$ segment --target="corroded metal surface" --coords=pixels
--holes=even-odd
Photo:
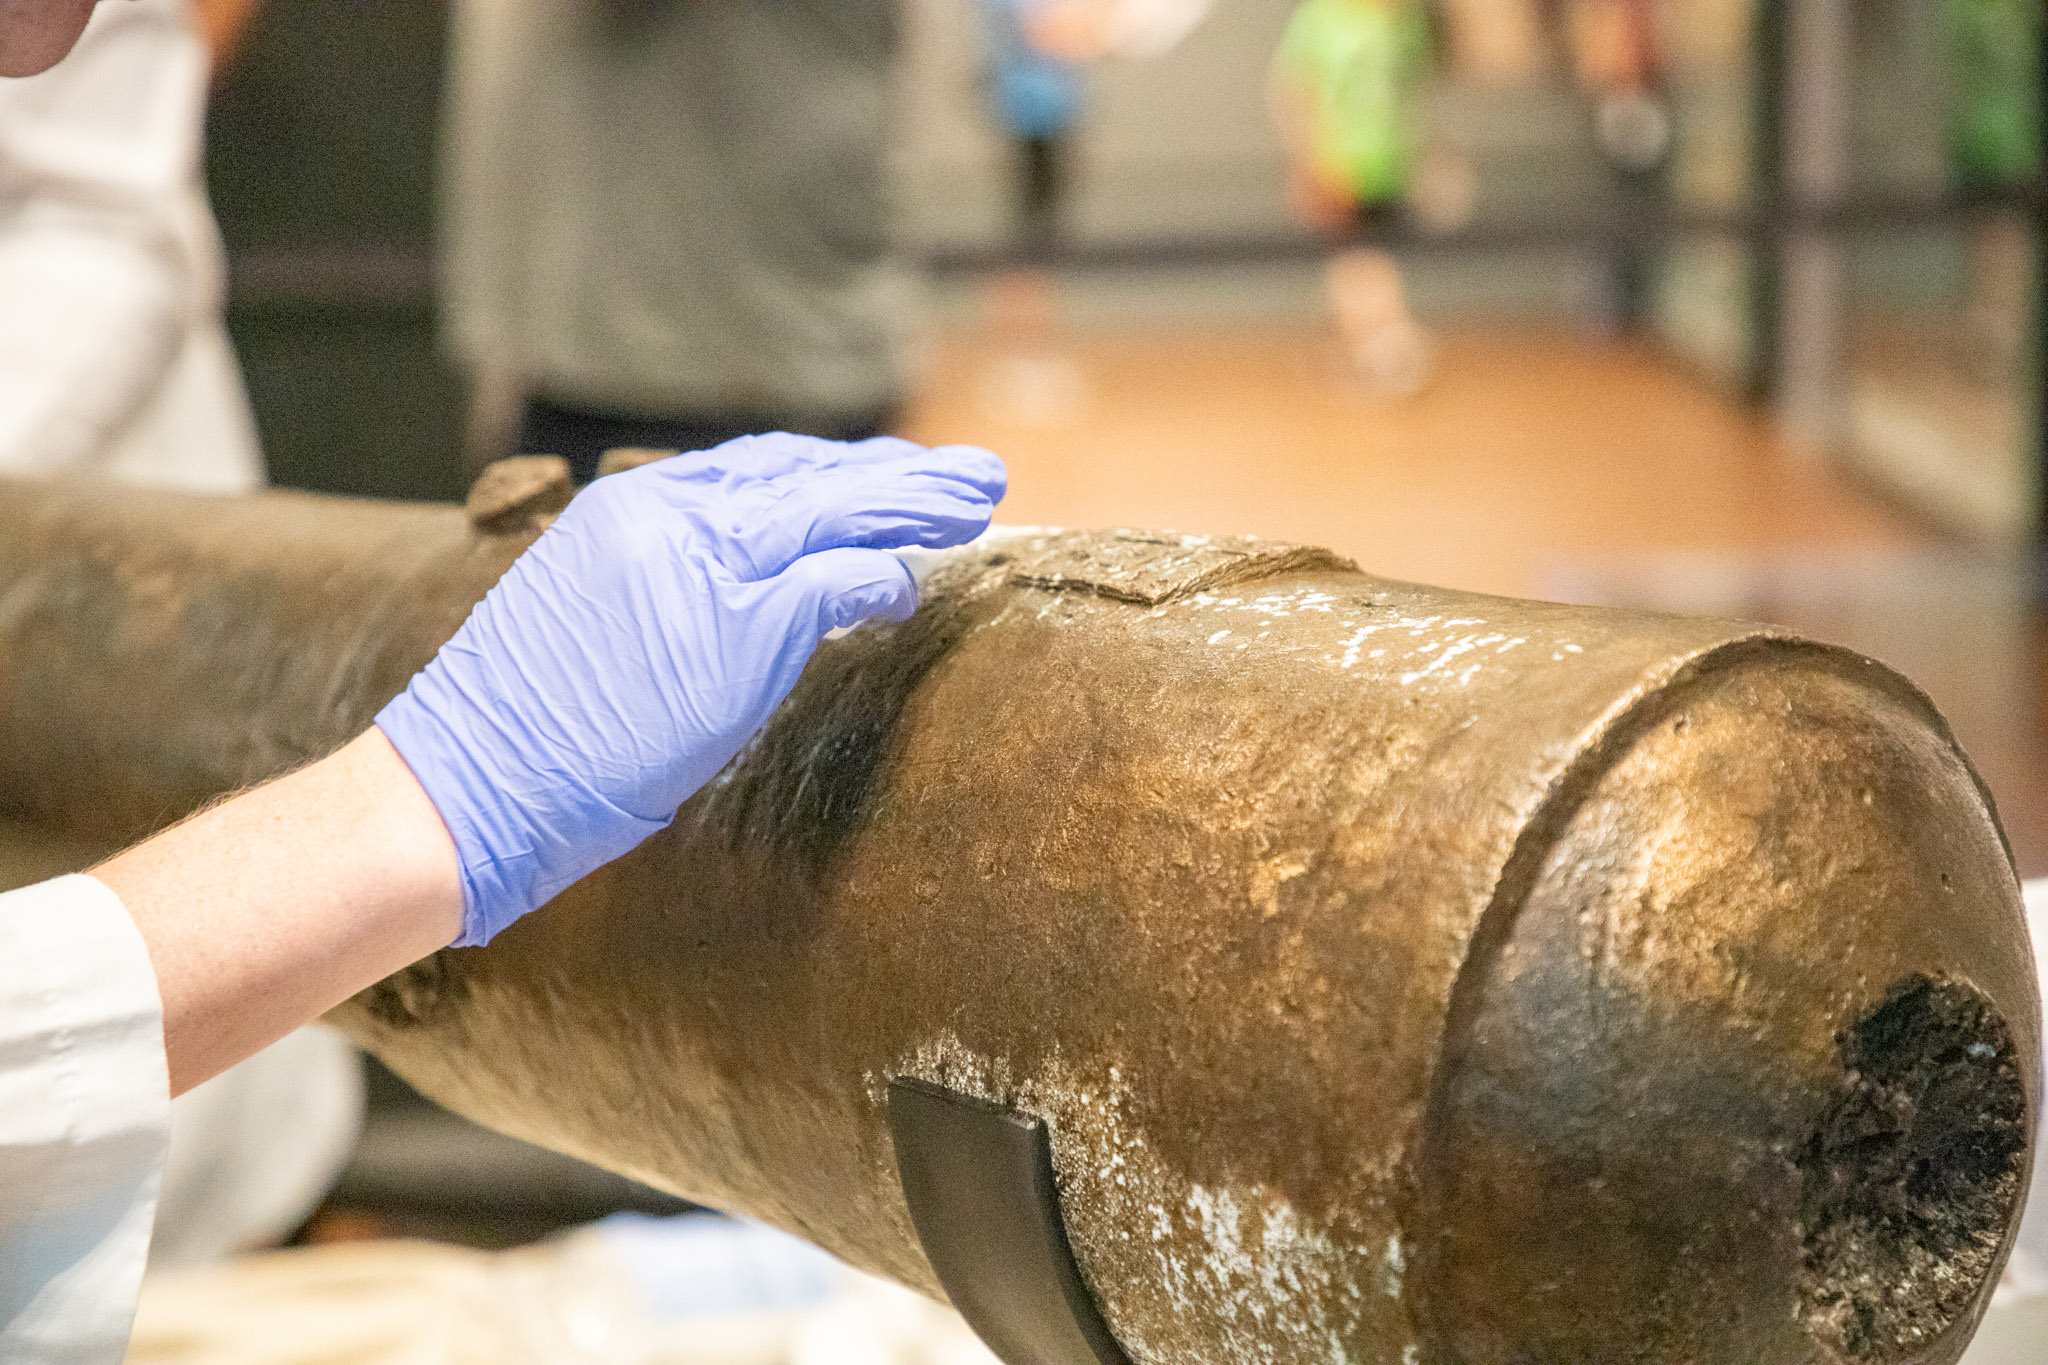
[[[1373,578],[1320,551],[1181,537],[1075,534],[1004,540],[950,556],[912,620],[828,644],[763,735],[663,833],[482,949],[444,952],[363,996],[344,1021],[428,1093],[492,1125],[798,1232],[866,1267],[932,1288],[897,1186],[883,1105],[889,1079],[913,1075],[1046,1117],[1076,1256],[1120,1341],[1138,1362],[1813,1362],[1952,1362],[1982,1308],[2019,1210],[2038,1107],[2039,1007],[2016,887],[1987,798],[1924,697],[1870,660],[1749,626],[1486,598]],[[530,533],[478,534],[455,512],[274,496],[228,504],[0,487],[0,813],[115,839],[346,738],[423,660]]]

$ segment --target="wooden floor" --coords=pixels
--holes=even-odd
[[[1012,469],[1012,493],[999,514],[1005,522],[1253,534],[1329,545],[1383,574],[1503,593],[1539,594],[1560,557],[1633,551],[1901,546],[1922,542],[1922,534],[1873,500],[1786,450],[1762,420],[1651,350],[1542,334],[1454,334],[1442,337],[1436,381],[1415,399],[1375,401],[1349,380],[1326,333],[1306,328],[1078,335],[1059,341],[1071,373],[1035,373],[976,335],[955,336],[936,349],[905,433],[919,440],[980,442],[1002,453]]]

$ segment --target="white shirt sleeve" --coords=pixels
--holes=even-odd
[[[115,893],[91,876],[68,876],[0,895],[0,1360],[13,1365],[119,1365],[125,1350],[147,1254],[169,1136],[170,1104],[159,991],[142,937]]]

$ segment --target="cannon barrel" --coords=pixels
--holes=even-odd
[[[661,833],[482,948],[443,951],[350,1002],[340,1021],[422,1090],[482,1122],[807,1237],[863,1267],[956,1299],[1014,1365],[1060,1358],[1052,1338],[1003,1340],[1003,1295],[1030,1294],[1031,1249],[970,1225],[1000,1216],[1003,1175],[973,1105],[1043,1134],[1054,1258],[1096,1358],[1231,1365],[1669,1361],[1897,1365],[1953,1362],[1987,1303],[2023,1203],[2039,1106],[2040,1007],[2016,882],[1990,800],[1936,712],[1913,686],[1869,659],[1751,625],[1500,599],[1378,579],[1325,552],[1249,541],[1122,533],[1045,533],[984,542],[944,556],[914,617],[826,643],[763,733]],[[332,747],[363,727],[535,533],[537,517],[272,494],[229,501],[0,484],[0,812],[21,827],[109,845]],[[932,1095],[969,1106],[920,1120]]]

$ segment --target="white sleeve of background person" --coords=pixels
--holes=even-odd
[[[179,360],[197,313],[217,314],[217,281],[195,257],[187,228],[196,189],[207,58],[182,0],[133,0],[100,6],[73,55],[41,76],[0,82],[0,474],[91,467],[141,412]]]
[[[0,1360],[12,1365],[116,1365],[122,1360],[145,1265],[169,1135],[170,1105],[159,993],[143,940],[116,894],[92,877],[68,876],[0,895]]]

